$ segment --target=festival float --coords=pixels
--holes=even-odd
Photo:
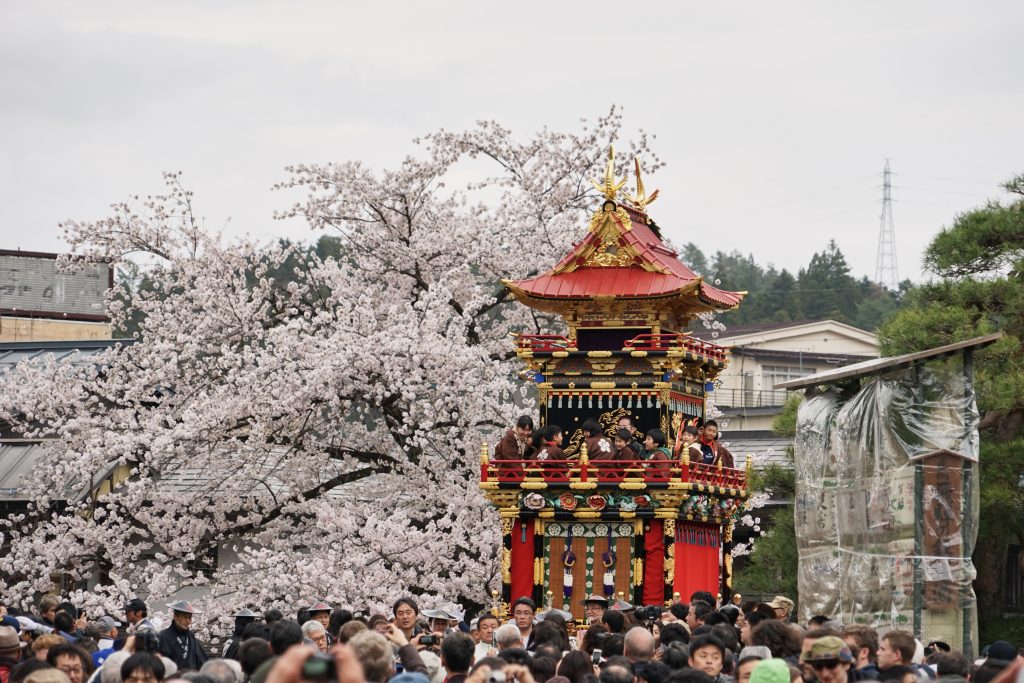
[[[732,530],[749,494],[750,457],[741,469],[690,461],[686,450],[667,463],[606,461],[588,453],[581,425],[593,418],[611,440],[622,416],[632,417],[637,439],[656,426],[668,436],[670,452],[683,426],[704,418],[715,379],[728,363],[727,350],[684,332],[701,314],[737,308],[745,293],[722,290],[702,280],[663,243],[659,229],[646,210],[658,191],[647,197],[636,162],[636,195],[626,195],[614,175],[614,154],[611,150],[604,180],[595,184],[604,196],[581,241],[549,271],[532,278],[503,282],[520,304],[560,316],[566,331],[560,335],[514,334],[516,353],[526,367],[520,377],[535,383],[541,426],[561,426],[565,461],[491,460],[487,443],[481,453],[480,488],[499,513],[502,533],[500,613],[521,595],[583,619],[583,599],[594,593],[640,605],[659,605],[701,589],[730,599]]]

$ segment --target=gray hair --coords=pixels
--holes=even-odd
[[[325,628],[319,621],[313,620],[309,620],[302,624],[301,629],[305,638],[310,638],[320,633],[325,632]]]
[[[199,672],[209,677],[216,683],[243,683],[244,677],[240,664],[236,661],[232,660],[218,658],[209,660],[202,665]]]
[[[522,647],[522,636],[519,629],[515,624],[508,623],[499,627],[494,633],[494,639],[499,649],[513,647]]]

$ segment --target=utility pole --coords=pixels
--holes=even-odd
[[[897,258],[895,246],[895,236],[892,209],[890,161],[886,158],[883,174],[883,190],[882,207],[878,245],[876,275],[875,281],[882,286],[894,291],[898,288],[898,279]]]

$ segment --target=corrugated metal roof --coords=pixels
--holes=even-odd
[[[0,500],[11,501],[20,501],[29,499],[24,495],[22,483],[37,463],[46,456],[47,451],[44,445],[37,443],[0,443]]]
[[[87,365],[94,362],[95,357],[119,343],[124,346],[134,343],[132,339],[111,339],[109,340],[77,340],[46,342],[14,342],[0,343],[0,375],[10,371],[19,363],[34,360],[42,360],[51,355],[57,361],[71,358],[74,365]]]

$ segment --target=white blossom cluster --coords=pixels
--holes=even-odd
[[[121,283],[108,296],[108,311],[118,326],[133,317],[142,321],[137,341],[102,354],[94,366],[79,367],[44,359],[22,366],[0,386],[0,418],[28,437],[50,439],[46,460],[31,476],[32,510],[2,528],[6,552],[0,559],[0,591],[26,602],[62,574],[71,584],[100,583],[78,597],[97,609],[112,609],[137,594],[156,604],[181,589],[203,589],[206,614],[228,614],[242,605],[293,609],[319,597],[341,606],[378,608],[411,591],[427,602],[462,598],[486,604],[498,580],[499,523],[477,490],[480,444],[495,441],[519,413],[532,411],[532,396],[520,380],[508,332],[554,332],[553,321],[511,300],[499,280],[529,276],[553,265],[584,234],[587,216],[601,204],[587,177],[601,175],[608,144],[620,135],[621,117],[616,109],[574,134],[543,130],[523,142],[493,122],[459,133],[442,131],[423,138],[420,158],[407,158],[397,169],[375,173],[358,162],[293,167],[279,189],[304,195],[283,216],[304,216],[312,228],[341,238],[342,257],[323,260],[291,246],[226,240],[203,229],[179,174],[167,174],[167,194],[117,204],[107,220],[63,225],[75,261],[109,259],[118,267],[142,263],[146,286],[137,291]],[[659,166],[643,134],[620,152],[620,174],[637,154],[650,172]],[[490,174],[464,187],[450,187],[453,166],[472,158]],[[212,548],[238,560],[221,563],[209,577],[195,566]],[[270,275],[287,270],[286,285]],[[110,491],[99,485],[113,475]]]

